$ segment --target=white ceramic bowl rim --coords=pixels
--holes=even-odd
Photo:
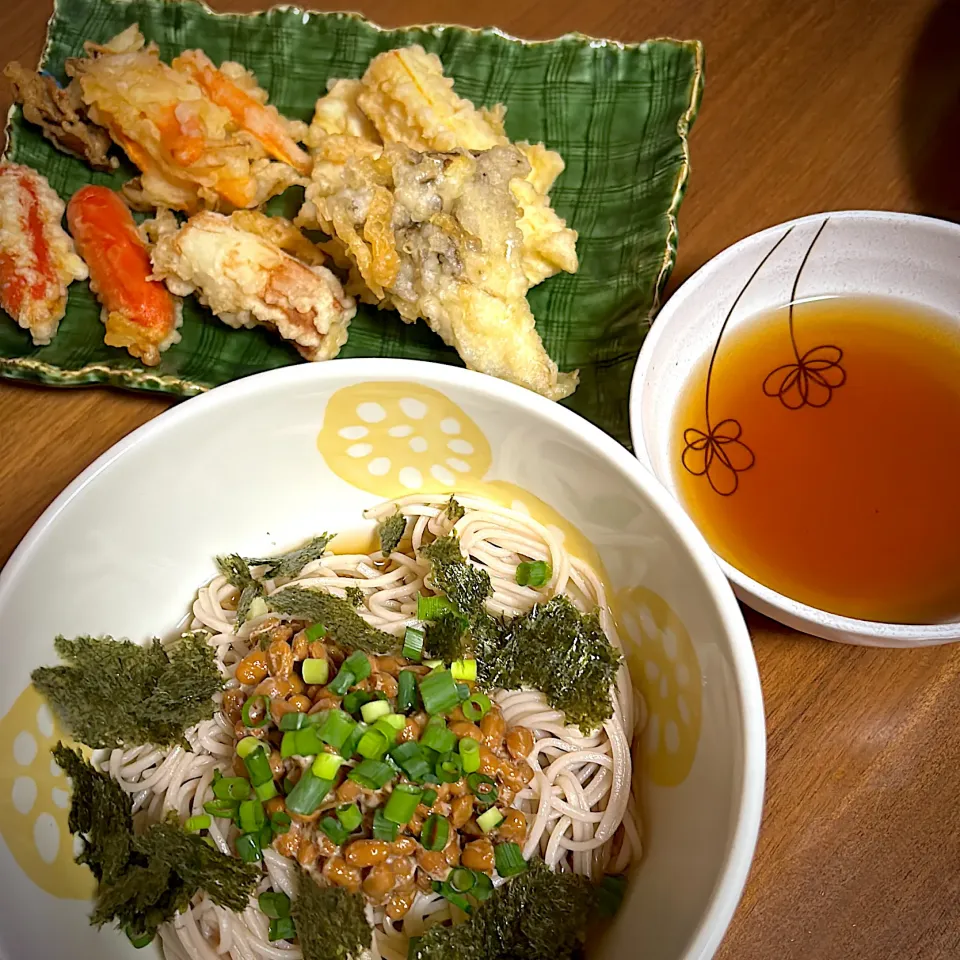
[[[405,380],[472,389],[516,405],[535,408],[538,414],[575,431],[583,443],[631,477],[670,524],[702,573],[730,642],[731,660],[742,717],[743,789],[738,820],[722,871],[707,908],[681,960],[706,960],[714,954],[728,926],[743,890],[759,834],[765,781],[765,725],[761,688],[749,634],[736,600],[708,545],[673,498],[622,446],[586,420],[559,405],[525,389],[482,374],[440,364],[394,359],[343,359],[324,364],[306,364],[263,372],[219,387],[167,410],[114,445],[78,476],[41,515],[0,571],[0,609],[20,569],[28,564],[35,545],[65,506],[91,481],[137,445],[162,432],[176,430],[181,423],[211,408],[226,406],[277,381],[295,379],[309,381],[325,377],[325,371],[362,380]]]
[[[652,464],[646,448],[637,411],[641,386],[646,370],[645,359],[652,355],[662,337],[666,335],[667,320],[676,309],[699,289],[700,281],[706,272],[735,258],[747,246],[782,233],[785,228],[817,222],[829,215],[831,221],[852,219],[883,220],[934,226],[954,231],[960,240],[960,225],[930,217],[896,212],[860,210],[827,211],[798,218],[775,225],[741,239],[708,261],[689,277],[665,304],[644,341],[633,375],[630,396],[630,421],[631,437],[637,458],[652,472]],[[956,641],[958,623],[919,625],[889,624],[846,617],[810,606],[778,592],[753,579],[715,554],[716,559],[727,578],[744,591],[753,595],[763,604],[810,623],[818,622],[836,631],[870,640],[878,639],[878,628],[895,627],[898,642],[936,643]]]

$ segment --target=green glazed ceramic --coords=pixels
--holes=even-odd
[[[555,208],[579,234],[580,272],[551,278],[530,292],[529,299],[548,353],[563,370],[580,369],[580,387],[565,404],[628,444],[627,407],[631,370],[676,258],[678,210],[689,174],[687,136],[698,107],[703,83],[703,53],[700,43],[657,40],[628,45],[571,34],[548,42],[524,42],[491,30],[435,25],[386,31],[354,14],[308,13],[289,7],[251,15],[220,15],[197,3],[160,0],[57,0],[41,67],[63,81],[64,59],[81,54],[84,40],[105,41],[134,21],[168,60],[184,48],[202,47],[214,61],[237,60],[253,70],[283,115],[308,121],[329,77],[360,77],[373,55],[414,42],[439,55],[459,94],[480,105],[507,104],[507,133],[514,139],[541,141],[560,152],[568,166],[550,194]],[[52,345],[36,348],[10,318],[0,315],[0,374],[60,386],[101,383],[186,397],[261,370],[302,362],[293,349],[264,330],[232,330],[191,299],[185,303],[181,342],[165,352],[160,366],[146,370],[124,351],[104,346],[98,307],[85,282],[71,285],[67,314]],[[423,324],[404,325],[394,314],[361,306],[340,357],[394,357],[460,364],[458,356]],[[40,169],[64,200],[85,183],[95,182],[117,187],[136,172],[126,161],[115,174],[101,174],[56,151],[16,110],[11,117],[7,158]],[[303,194],[293,189],[270,203],[268,211],[293,215]]]

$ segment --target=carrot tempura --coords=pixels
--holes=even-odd
[[[107,345],[125,348],[147,366],[159,364],[161,352],[180,340],[181,305],[160,281],[151,279],[152,268],[147,248],[140,236],[129,209],[117,193],[105,187],[87,185],[74,194],[67,207],[67,221],[78,248],[89,266],[92,290],[102,304],[101,316],[106,329],[104,340]]]

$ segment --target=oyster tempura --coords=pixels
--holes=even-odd
[[[544,349],[526,298],[527,289],[562,270],[577,271],[576,235],[553,210],[546,194],[564,165],[559,155],[539,145],[511,144],[503,129],[504,107],[480,110],[455,94],[438,58],[416,46],[381,54],[372,61],[362,79],[332,81],[327,95],[318,101],[307,140],[315,159],[312,179],[298,223],[321,228],[333,238],[328,247],[340,265],[350,269],[349,289],[368,301],[396,308],[408,323],[422,317],[474,369],[516,382],[556,400],[571,394],[577,385],[576,374],[560,374]]]
[[[529,284],[523,268],[519,209],[510,187],[512,180],[525,177],[531,169],[521,150],[509,144],[481,152],[419,152],[395,143],[386,144],[379,155],[366,154],[339,164],[336,152],[345,138],[328,138],[336,159],[327,166],[323,144],[316,153],[317,171],[301,216],[312,219],[340,242],[368,288],[383,305],[394,307],[408,323],[421,318],[461,355],[468,367],[520,384],[554,400],[568,396],[576,388],[576,374],[559,374],[535,329],[534,318],[525,297]]]
[[[77,79],[91,119],[105,128],[141,171],[141,176],[124,187],[128,197],[138,208],[165,207],[191,212],[204,208],[254,208],[282,191],[309,169],[309,157],[296,143],[307,131],[304,124],[284,119],[274,107],[265,105],[268,97],[251,73],[237,63],[223,63],[218,70],[201,51],[186,51],[169,66],[160,60],[158,46],[146,43],[135,23],[106,44],[85,43],[86,57],[67,61],[66,72]]]

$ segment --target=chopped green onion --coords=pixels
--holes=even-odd
[[[425,758],[419,743],[408,741],[391,748],[388,755],[395,761],[410,780],[420,781],[423,776],[431,772],[432,766]]]
[[[310,626],[304,631],[307,641],[312,642],[321,639],[325,636],[327,631],[323,624],[318,622]]]
[[[458,893],[465,893],[473,888],[476,882],[476,877],[475,872],[467,868],[458,867],[451,871],[448,879],[451,885]]]
[[[482,804],[490,804],[495,802],[498,797],[498,789],[494,780],[490,776],[476,772],[468,774],[467,781],[467,786]]]
[[[255,737],[250,736],[246,736],[239,741],[236,746],[236,753],[242,759],[244,759],[260,747],[263,741]]]
[[[283,715],[280,720],[279,726],[280,730],[286,732],[299,730],[308,725],[307,714],[300,712],[291,712]]]
[[[421,745],[436,750],[441,753],[446,753],[455,747],[457,740],[456,735],[450,731],[442,717],[436,716],[429,719],[419,741]]]
[[[301,673],[303,682],[308,685],[325,685],[329,677],[329,662],[324,658],[307,658],[302,662]]]
[[[362,756],[369,759],[378,759],[383,756],[390,744],[388,736],[378,729],[370,728],[362,736],[357,746],[357,752]]]
[[[446,846],[449,838],[450,826],[449,821],[444,817],[437,814],[432,814],[424,821],[421,831],[421,844],[427,851],[442,851]]]
[[[464,772],[469,774],[479,770],[480,762],[479,744],[473,738],[465,737],[459,741],[458,747],[458,751],[460,755]]]
[[[288,916],[283,918],[273,919],[269,923],[268,937],[271,942],[279,940],[292,940],[297,935],[293,918]]]
[[[129,941],[134,948],[139,949],[149,945],[155,939],[155,933],[149,932],[139,935],[135,934],[128,926],[123,930],[127,936]]]
[[[459,701],[463,701],[469,698],[471,692],[468,684],[464,683],[456,683],[456,688]]]
[[[250,776],[250,780],[254,787],[272,781],[273,777],[268,755],[262,744],[255,751],[248,754],[243,760],[245,766]]]
[[[248,728],[259,728],[264,726],[269,723],[271,719],[269,710],[270,702],[269,697],[262,694],[247,699],[243,706],[241,713],[243,725]],[[263,716],[258,722],[251,719],[251,711],[260,704],[263,710]]]
[[[350,714],[354,714],[358,712],[364,704],[377,699],[375,695],[366,691],[360,690],[354,690],[344,696],[341,705],[343,710]]]
[[[446,753],[441,754],[435,766],[435,773],[442,783],[452,783],[457,782],[461,778],[463,771],[463,766],[461,758],[458,754],[451,751]]]
[[[348,836],[348,832],[338,820],[332,817],[328,816],[321,819],[319,826],[320,830],[337,846],[343,845],[346,841]]]
[[[362,814],[357,803],[341,804],[336,809],[336,815],[344,829],[349,833],[357,829],[362,823]]]
[[[516,842],[506,842],[495,845],[495,859],[497,872],[501,877],[506,878],[522,873],[527,869],[527,864],[523,857],[521,847]]]
[[[475,693],[466,698],[461,705],[461,709],[465,717],[469,720],[475,722],[481,719],[488,713],[492,706],[490,699],[485,695],[481,693]]]
[[[266,821],[265,812],[262,803],[257,799],[242,802],[239,807],[239,813],[240,827],[242,831],[251,833],[259,831],[263,826]]]
[[[345,711],[338,709],[329,710],[317,729],[317,735],[320,740],[337,750],[341,749],[354,731],[355,722]]]
[[[297,755],[297,746],[296,731],[288,731],[283,734],[280,747],[281,759],[287,759]]]
[[[328,690],[338,696],[343,696],[348,690],[352,686],[357,682],[354,674],[344,666],[338,673],[334,680],[327,685]]]
[[[389,842],[393,842],[397,838],[398,828],[397,823],[389,820],[384,816],[383,808],[378,807],[375,812],[372,827],[373,838]]]
[[[467,898],[453,887],[449,880],[441,883],[434,881],[432,885],[435,892],[438,892],[447,900],[465,912],[472,913],[472,906]]]
[[[282,782],[281,786],[284,794],[289,795],[295,787],[297,781],[293,779],[287,774]]]
[[[393,729],[398,734],[406,726],[406,718],[400,714],[394,713],[390,713],[380,718]]]
[[[413,711],[416,706],[416,677],[412,670],[401,670],[398,677],[398,688],[396,708],[399,713],[408,713]]]
[[[236,838],[235,846],[237,854],[241,860],[247,863],[259,862],[262,858],[262,852],[258,834],[243,834]]]
[[[360,711],[364,721],[371,724],[377,719],[390,713],[391,709],[389,702],[385,700],[374,700],[363,705]]]
[[[360,722],[355,724],[353,729],[345,742],[340,749],[343,756],[348,759],[353,757],[357,752],[357,748],[360,741],[368,729],[366,724]]]
[[[279,795],[274,781],[270,780],[255,787],[255,794],[260,801],[265,802]]]
[[[372,731],[381,733],[385,740],[388,748],[395,743],[399,732],[395,725],[391,721],[389,716],[385,716],[377,719],[372,728]]]
[[[203,808],[206,813],[213,817],[220,818],[232,818],[237,815],[238,807],[238,801],[234,800],[220,799],[215,799],[204,803]]]
[[[516,572],[516,583],[521,586],[542,587],[548,583],[552,575],[552,569],[549,563],[542,561],[534,561],[530,562],[523,562],[518,565]]]
[[[296,741],[296,754],[302,756],[312,756],[318,754],[323,751],[324,743],[320,737],[318,727],[310,725],[294,733]]]
[[[427,667],[432,671],[443,667],[443,661],[439,659],[432,659],[425,661],[423,665]]]
[[[432,788],[428,788],[423,791],[421,799],[421,803],[425,805],[428,809],[432,807],[438,798],[438,794],[436,790]]]
[[[310,816],[320,805],[332,786],[332,780],[316,777],[310,769],[304,769],[300,779],[286,799],[286,807],[290,812],[303,816]]]
[[[451,673],[447,670],[439,670],[422,679],[419,685],[420,694],[426,713],[434,715],[448,712],[458,705],[461,700]]]
[[[289,831],[292,820],[288,814],[282,811],[271,814],[270,823],[272,830],[275,835],[281,835]]]
[[[372,671],[372,666],[369,659],[365,653],[360,650],[356,650],[344,661],[343,668],[352,672],[356,679],[354,681],[358,683],[369,677]]]
[[[251,790],[251,782],[244,778],[234,776],[232,777],[224,777],[213,783],[213,793],[216,798],[222,800],[243,800],[249,797]]]
[[[246,616],[246,620],[250,620],[261,617],[268,613],[269,609],[263,597],[255,597],[250,603]]]
[[[611,917],[617,912],[622,902],[626,888],[626,877],[622,875],[605,875],[596,888],[598,912],[603,916]]]
[[[422,790],[410,784],[400,783],[395,786],[384,807],[384,816],[387,820],[399,824],[406,824],[413,817],[422,795]]]
[[[390,765],[378,759],[365,759],[350,771],[347,777],[366,789],[378,790],[385,786],[394,776],[394,772]]]
[[[410,626],[406,627],[401,655],[405,658],[417,662],[421,662],[425,635],[425,631],[421,628]]]
[[[288,896],[282,892],[267,891],[259,895],[258,902],[261,911],[270,919],[282,919],[290,915],[291,902]]]
[[[199,833],[210,828],[212,821],[211,816],[207,814],[190,816],[185,823],[185,830],[189,833]]]
[[[450,600],[445,596],[432,596],[428,597],[421,594],[417,599],[417,619],[431,621],[435,620],[444,613],[450,611],[456,611]]]
[[[477,824],[484,833],[489,833],[497,827],[504,819],[499,810],[495,807],[491,807],[477,818]]]
[[[323,752],[317,755],[312,766],[312,771],[315,776],[325,779],[333,780],[336,776],[339,769],[345,761],[343,757],[334,753]]]
[[[453,679],[458,682],[475,682],[477,679],[477,662],[475,658],[468,658],[466,659],[453,661],[450,668]]]
[[[476,880],[475,884],[470,893],[477,901],[482,902],[488,899],[492,894],[494,890],[492,879],[486,874],[480,871],[474,871]]]

